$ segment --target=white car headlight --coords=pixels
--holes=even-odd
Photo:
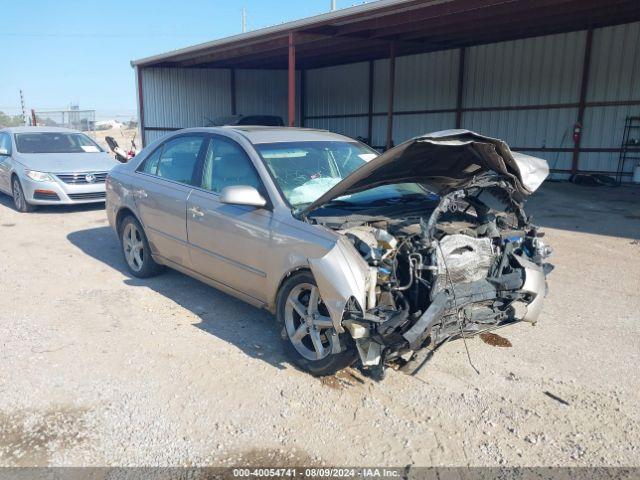
[[[53,181],[53,178],[47,173],[37,171],[29,170],[25,170],[26,175],[32,180],[38,182]]]

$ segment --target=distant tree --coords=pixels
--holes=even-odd
[[[10,127],[19,126],[23,125],[23,120],[21,116],[17,115],[13,116],[5,114],[4,112],[0,111],[0,126]]]

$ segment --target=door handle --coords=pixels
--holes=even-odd
[[[205,214],[204,213],[199,207],[195,206],[188,209],[191,213],[193,217],[193,218],[200,217],[204,216]]]

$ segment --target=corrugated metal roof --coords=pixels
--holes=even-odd
[[[398,56],[444,50],[464,46],[469,46],[618,24],[640,19],[640,2],[636,0],[521,0],[380,0],[374,2],[229,37],[134,61],[132,65],[137,67],[170,66],[233,68],[287,68],[289,34],[294,34],[296,47],[296,64],[298,68],[314,68],[388,57],[390,42],[394,42]]]
[[[272,36],[276,36],[307,27],[328,22],[339,24],[340,22],[359,14],[364,18],[375,18],[377,11],[380,15],[387,7],[392,6],[400,8],[417,4],[416,0],[379,0],[347,8],[309,17],[279,25],[262,28],[256,30],[219,39],[132,61],[131,66],[145,66],[172,59],[177,56],[208,50],[218,47],[223,47],[239,43],[243,43]],[[425,3],[444,3],[455,0],[433,0]]]

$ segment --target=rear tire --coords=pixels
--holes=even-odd
[[[17,176],[14,176],[12,182],[12,190],[14,206],[16,210],[22,213],[29,213],[34,211],[36,207],[33,205],[28,203],[26,199],[20,182]]]
[[[279,324],[283,327],[283,339],[285,351],[295,365],[315,376],[322,376],[331,375],[353,364],[356,359],[356,351],[352,340],[347,333],[342,334],[340,338],[342,344],[346,346],[346,350],[339,353],[332,353],[333,338],[332,340],[333,325],[328,313],[319,295],[319,291],[313,276],[310,272],[304,271],[292,275],[281,287],[276,300],[276,313]]]
[[[120,240],[125,262],[130,273],[134,276],[140,278],[148,278],[156,275],[162,271],[163,266],[155,262],[152,257],[148,241],[143,229],[139,222],[133,216],[129,215],[122,222],[120,228]]]

